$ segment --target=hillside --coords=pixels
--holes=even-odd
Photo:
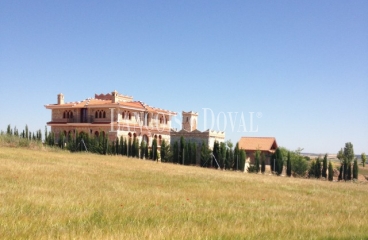
[[[368,238],[368,208],[366,202],[368,192],[366,184],[342,183],[230,172],[169,164],[114,156],[105,156],[82,153],[76,154],[60,151],[45,151],[0,147],[0,201],[1,205],[0,220],[0,237],[10,239],[78,238],[87,239],[98,239],[102,238],[117,239],[260,239],[355,239]]]

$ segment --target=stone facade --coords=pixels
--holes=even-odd
[[[225,136],[225,132],[207,130],[202,132],[197,129],[197,123],[198,113],[192,112],[193,111],[187,112],[182,111],[182,117],[183,115],[182,124],[182,128],[179,132],[173,129],[172,128],[170,133],[171,139],[171,144],[173,144],[177,141],[180,141],[180,138],[183,136],[187,141],[194,142],[197,144],[201,144],[204,142],[208,147],[212,149],[215,141],[224,142]]]

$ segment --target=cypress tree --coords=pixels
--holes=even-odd
[[[287,168],[286,173],[288,177],[291,177],[291,156],[290,151],[288,151],[287,160]]]
[[[146,142],[145,145],[145,159],[149,159],[149,155],[150,157],[149,153],[149,149],[148,142]]]
[[[203,167],[208,167],[209,165],[208,161],[209,159],[209,151],[207,145],[207,143],[206,145],[203,139],[201,146],[200,164]]]
[[[165,140],[162,140],[160,152],[161,162],[166,162],[167,159],[165,158],[167,157],[166,154],[166,144]]]
[[[7,127],[7,133],[6,131],[7,135],[12,135],[11,125],[9,123]]]
[[[352,172],[351,165],[352,164],[348,163],[347,170],[347,180],[351,180],[352,178]]]
[[[180,156],[179,162],[180,164],[184,164],[184,152],[185,144],[185,140],[183,136],[182,135],[180,139],[179,152],[179,158]]]
[[[338,178],[339,181],[343,179],[343,165],[341,165],[340,168]]]
[[[283,171],[283,158],[282,153],[280,148],[277,148],[275,152],[276,162],[276,169],[275,169],[277,173],[277,175],[281,175]]]
[[[261,173],[264,174],[265,172],[266,158],[265,154],[263,153],[261,153]]]
[[[315,176],[316,178],[320,178],[321,176],[321,164],[319,156],[316,161],[315,168]]]
[[[116,144],[115,147],[115,153],[116,155],[120,154],[120,150],[119,145],[120,147],[119,139],[117,136],[115,143]]]
[[[255,157],[254,161],[255,159],[254,165],[254,169],[257,174],[260,170],[259,166],[260,162],[260,152],[258,149],[255,153]]]
[[[353,179],[358,179],[358,162],[356,157],[353,164]]]
[[[184,146],[184,165],[189,165],[190,163],[190,152],[191,154],[190,150],[191,152],[190,147],[190,142],[186,142]]]
[[[27,138],[27,140],[29,136],[29,132],[27,124],[25,127],[25,138]]]
[[[138,158],[139,158],[139,142],[137,137],[135,140],[135,146],[136,152],[135,157]]]
[[[127,141],[127,157],[130,157],[132,153],[130,152],[132,152],[131,149],[131,137],[129,137]]]
[[[237,142],[234,149],[234,170],[239,170],[239,146],[238,142]]]
[[[111,154],[114,155],[115,155],[116,151],[116,145],[115,141],[112,141],[111,144]]]
[[[327,178],[327,155],[326,153],[323,159],[322,173],[322,177],[325,178]]]
[[[191,149],[192,153],[191,158],[191,163],[192,165],[196,165],[197,163],[197,146],[195,142],[193,142],[192,145]]]
[[[145,141],[142,139],[140,147],[140,158],[143,159],[144,159],[145,155],[144,157],[145,153]]]
[[[245,168],[246,153],[242,148],[239,152],[239,170],[244,172]]]
[[[213,151],[214,158],[213,158],[211,158],[210,167],[216,166],[217,168],[217,165],[215,161],[214,157],[215,159],[216,157],[216,160],[219,160],[220,150],[219,142],[216,140],[215,140],[213,148],[212,152]]]
[[[130,152],[130,156],[134,158],[136,154],[136,151],[135,138],[133,138],[131,139]]]
[[[177,141],[175,141],[173,147],[173,162],[175,163],[179,163],[179,145]]]
[[[158,161],[158,153],[157,144],[157,140],[158,139],[154,138],[152,144],[152,158],[154,161]]]
[[[44,141],[46,144],[48,135],[47,129],[47,126],[45,126],[45,132]]]
[[[122,155],[123,155],[124,151],[124,139],[122,135],[120,138],[119,144],[120,142],[119,151],[120,151],[119,154]]]
[[[333,181],[333,174],[334,176],[333,167],[331,161],[329,161],[328,170],[328,179],[329,181]]]

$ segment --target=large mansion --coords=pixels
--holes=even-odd
[[[116,91],[106,94],[95,94],[95,98],[90,98],[77,102],[65,102],[63,94],[57,94],[57,103],[45,105],[46,109],[51,109],[51,121],[47,122],[55,136],[56,141],[63,134],[68,137],[73,137],[77,133],[87,134],[92,137],[102,134],[111,141],[115,140],[122,137],[126,139],[132,138],[136,138],[139,142],[144,141],[150,146],[154,137],[157,139],[158,146],[161,146],[162,139],[171,144],[175,141],[179,141],[182,136],[188,141],[195,142],[200,145],[203,141],[208,147],[212,148],[215,140],[223,143],[226,133],[209,130],[202,132],[197,129],[197,120],[198,114],[194,112],[183,112],[182,129],[178,131],[171,128],[172,117],[177,115],[175,112],[153,107],[146,104],[140,101],[134,101],[133,97],[120,94]]]
[[[121,137],[126,138],[138,138],[139,142],[143,140],[150,144],[152,139],[156,138],[159,146],[162,140],[170,142],[171,117],[177,114],[174,112],[152,107],[140,101],[133,101],[133,97],[120,94],[114,90],[111,94],[95,94],[95,98],[90,98],[77,102],[64,102],[64,94],[58,94],[57,99],[57,104],[51,104],[45,105],[46,109],[51,109],[51,121],[46,124],[51,127],[51,131],[55,134],[57,140],[62,132],[66,136],[73,136],[76,132],[97,136],[101,134],[105,135],[111,142]]]

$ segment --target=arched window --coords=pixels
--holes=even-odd
[[[160,134],[159,137],[158,144],[161,145],[162,137]]]
[[[103,112],[99,111],[99,118],[102,118],[102,113]]]
[[[66,112],[64,110],[63,117],[64,118],[66,118]]]
[[[99,136],[99,132],[97,131],[96,132],[95,130],[94,135],[97,139]]]
[[[106,118],[106,113],[107,112],[103,111],[103,118]]]
[[[122,119],[125,119],[125,112],[126,111],[122,112]]]
[[[70,118],[73,118],[73,112],[70,111]]]
[[[95,114],[95,118],[98,118],[98,111],[96,111]]]
[[[128,117],[130,121],[131,119],[131,114],[132,113],[128,112]]]

